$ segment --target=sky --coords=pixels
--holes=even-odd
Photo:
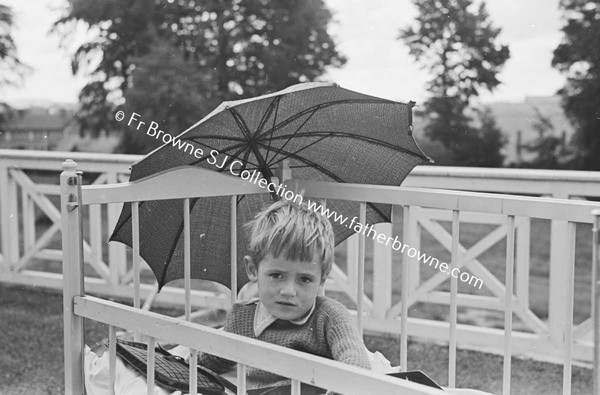
[[[417,14],[411,0],[325,0],[334,14],[331,30],[339,49],[349,60],[342,69],[330,69],[325,77],[345,88],[393,100],[422,102],[428,96],[424,86],[429,77],[415,62],[402,42],[396,39],[399,30],[410,25]],[[553,50],[561,40],[561,21],[557,0],[487,0],[487,7],[494,25],[503,28],[498,41],[509,46],[511,55],[498,77],[503,83],[492,93],[483,93],[480,101],[521,101],[527,96],[552,96],[564,83],[565,77],[550,66]],[[31,67],[32,71],[21,86],[0,91],[0,100],[17,107],[32,103],[50,101],[64,103],[76,103],[79,91],[87,79],[85,75],[72,76],[70,61],[72,54],[81,40],[73,42],[61,49],[58,35],[50,33],[51,25],[62,15],[56,6],[62,4],[62,0],[38,0],[32,1],[0,0],[0,3],[13,7],[16,25],[13,34],[17,45],[19,58]]]

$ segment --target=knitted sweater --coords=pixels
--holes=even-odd
[[[235,304],[228,315],[224,330],[233,333],[316,355],[365,368],[370,370],[370,364],[366,350],[356,328],[355,324],[345,306],[335,300],[325,297],[317,297],[314,311],[304,324],[298,325],[282,320],[277,320],[256,337],[253,326],[255,312],[257,307],[257,303],[245,304]],[[285,378],[272,373],[248,366],[247,371],[247,384],[249,389],[290,382]],[[235,362],[207,354],[201,354],[198,363],[220,374],[230,370],[235,366]]]

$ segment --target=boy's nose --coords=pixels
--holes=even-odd
[[[295,296],[296,292],[295,287],[293,283],[290,282],[283,285],[280,291],[281,295],[286,296]]]

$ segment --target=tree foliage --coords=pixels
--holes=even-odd
[[[174,136],[199,120],[198,115],[207,113],[212,109],[214,100],[209,100],[202,94],[211,90],[210,82],[203,74],[199,73],[193,62],[185,60],[181,55],[179,49],[167,42],[163,42],[152,48],[147,55],[134,59],[136,67],[131,76],[131,86],[125,93],[125,104],[123,108],[126,114],[139,113],[142,119],[155,121],[162,126],[168,125],[168,132]],[[160,140],[147,138],[144,134],[137,133],[134,129],[128,129],[123,136],[122,153],[129,153],[148,152],[161,145]]]
[[[527,151],[534,154],[533,159],[519,165],[523,167],[549,169],[559,169],[568,168],[572,159],[573,153],[565,146],[565,142],[562,137],[554,135],[554,126],[549,118],[542,113],[538,108],[534,108],[536,113],[536,118],[532,123],[532,129],[538,133],[537,138],[522,147]]]
[[[0,4],[0,88],[9,85],[16,85],[20,83],[24,74],[28,71],[28,67],[20,61],[17,55],[17,49],[12,34],[12,29],[14,25],[13,13],[11,8],[5,5]],[[7,118],[11,113],[11,108],[5,103],[0,102],[0,124],[5,123]]]
[[[5,5],[0,4],[0,87],[4,85],[15,85],[20,82],[27,68],[19,59],[17,55],[17,49],[12,34],[12,29],[14,25],[13,13],[11,8]]]
[[[499,166],[502,162],[497,160],[505,140],[495,134],[499,131],[492,123],[490,112],[481,112],[487,117],[480,120],[480,124],[490,128],[486,131],[473,129],[473,120],[466,112],[473,99],[483,90],[493,90],[500,82],[497,78],[497,74],[509,56],[508,46],[497,44],[497,39],[500,29],[493,27],[484,2],[477,4],[472,0],[414,0],[418,13],[416,24],[401,31],[399,36],[408,46],[412,55],[433,76],[426,86],[432,96],[425,102],[423,114],[431,120],[425,128],[426,136],[435,141],[439,141],[454,154],[455,165]],[[469,156],[477,154],[473,150],[484,152],[496,152],[493,155],[475,159]]]
[[[577,148],[577,158],[574,165],[577,169],[600,170],[600,104],[600,44],[600,5],[597,1],[575,0],[561,0],[560,6],[564,13],[567,22],[562,29],[564,35],[562,41],[555,50],[552,62],[553,66],[567,75],[566,85],[559,91],[562,97],[562,103],[567,115],[576,127],[573,142]]]
[[[461,165],[467,166],[486,167],[502,167],[505,158],[503,149],[507,142],[507,139],[498,126],[491,110],[487,107],[481,110],[477,110],[479,125],[471,128],[457,150],[459,158],[462,158]]]
[[[332,15],[322,0],[299,1],[291,0],[239,0],[228,2],[213,0],[102,0],[70,0],[68,15],[56,24],[67,36],[74,21],[82,21],[98,32],[97,37],[80,47],[73,58],[73,71],[91,67],[90,83],[82,90],[80,97],[85,117],[91,120],[89,127],[96,131],[112,126],[109,120],[112,116],[111,97],[140,106],[137,112],[151,114],[167,122],[166,129],[177,131],[191,119],[196,120],[221,101],[253,96],[280,89],[295,83],[315,80],[324,73],[326,66],[341,66],[346,60],[337,50],[334,42],[327,30]],[[194,112],[189,115],[183,108]]]

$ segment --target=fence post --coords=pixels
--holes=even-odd
[[[35,243],[35,209],[33,201],[30,195],[22,188],[21,195],[22,225],[23,233],[22,233],[24,249],[24,254],[28,253],[28,250],[32,248]]]
[[[345,240],[347,252],[346,259],[346,269],[348,285],[348,288],[353,295],[356,295],[357,291],[358,262],[359,240],[357,234],[354,234]]]
[[[15,266],[19,260],[20,247],[19,230],[18,218],[19,219],[17,196],[18,197],[16,180],[10,175],[10,166],[5,162],[0,162],[0,215],[1,223],[3,265],[7,271],[15,270]]]
[[[19,260],[20,254],[19,220],[18,193],[17,183],[15,179],[11,174],[11,169],[7,167],[8,181],[7,187],[8,191],[8,210],[10,215],[8,220],[9,232],[7,235],[14,235],[14,237],[9,237],[9,242],[10,246],[9,251],[9,261],[11,264],[11,269],[12,271],[16,270],[16,265]]]
[[[61,217],[63,264],[63,299],[64,321],[64,354],[65,394],[83,394],[84,373],[83,368],[83,351],[84,345],[83,318],[75,315],[73,301],[74,297],[83,295],[84,290],[83,283],[83,252],[81,218],[81,176],[76,173],[76,162],[67,159],[63,164],[63,171],[60,176],[61,194]]]
[[[420,251],[421,249],[421,226],[418,220],[418,216],[421,209],[420,207],[411,207],[409,218],[405,218],[404,221],[408,221],[408,229],[407,227],[408,234],[403,234],[403,238],[408,246]],[[410,266],[408,286],[411,293],[415,291],[420,286],[420,263],[417,257],[412,257],[406,256],[407,261]]]
[[[125,245],[121,243],[108,243],[108,263],[110,271],[110,276],[111,286],[115,286],[124,282],[123,278],[127,270],[127,255]],[[107,220],[109,233],[113,231],[118,221],[123,205],[122,203],[112,203],[107,205]],[[106,172],[106,184],[113,184],[118,182],[118,177],[115,171]]]
[[[385,319],[387,312],[391,307],[392,303],[392,284],[393,280],[392,261],[392,244],[387,245],[376,240],[373,240],[373,312],[375,317]],[[384,234],[386,241],[392,234],[392,223],[381,223],[374,226],[378,235]]]
[[[568,238],[568,225],[567,221],[551,220],[550,250],[549,293],[548,326],[551,341],[559,347],[563,344],[563,328],[566,318],[566,303],[567,291],[565,285],[565,279],[570,271],[566,266],[567,258],[566,254],[565,243]],[[554,198],[568,199],[569,197],[567,193],[563,191],[557,191],[550,196]]]
[[[10,239],[8,236],[10,233],[9,220],[10,216],[8,187],[0,187],[0,237],[1,241],[0,248],[1,266],[3,271],[9,271],[12,266],[10,248]],[[0,185],[4,186],[8,186],[8,178],[9,176],[6,161],[0,160]]]
[[[600,394],[600,278],[599,280],[600,272],[600,210],[593,210],[592,213],[594,216],[593,237],[592,252],[592,261],[594,276],[593,293],[594,291],[593,308],[593,323],[594,331],[593,335],[594,345],[593,368],[593,394],[596,395]]]
[[[516,290],[515,290],[517,298],[525,306],[529,308],[530,260],[530,248],[531,226],[531,219],[528,217],[517,217],[518,219],[524,221],[516,228],[516,257],[515,261],[516,269]]]

